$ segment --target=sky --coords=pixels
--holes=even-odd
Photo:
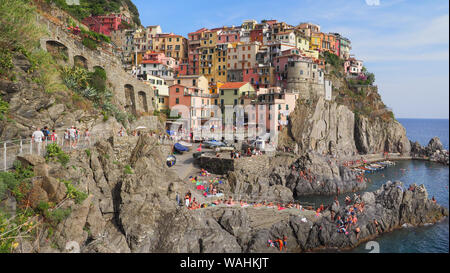
[[[138,8],[143,26],[161,25],[163,32],[172,32],[187,37],[187,33],[195,31],[203,27],[210,28],[225,26],[240,25],[244,19],[254,19],[258,21],[264,19],[276,19],[295,26],[302,22],[312,22],[320,25],[323,32],[338,32],[352,41],[352,53],[357,58],[363,60],[366,68],[375,74],[376,84],[385,104],[392,109],[397,118],[449,118],[449,2],[445,0],[329,0],[232,0],[225,1],[209,0],[174,0],[166,1],[132,0]]]

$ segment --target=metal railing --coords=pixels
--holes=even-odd
[[[64,135],[64,131],[58,132],[57,137],[53,142],[50,136],[41,142],[34,142],[31,138],[21,139],[13,139],[5,141],[0,141],[0,148],[2,151],[0,171],[6,171],[14,167],[14,162],[18,156],[33,155],[46,156],[48,144],[56,144],[62,148],[66,152],[70,152],[74,150],[80,150],[87,149],[94,146],[98,141],[104,139],[104,140],[109,139],[112,135],[111,133],[97,134],[90,134],[89,136],[85,136],[83,131],[79,137],[71,138],[66,138]],[[158,143],[164,145],[173,145],[177,139],[167,137],[161,138],[163,137],[154,136],[158,139]],[[138,139],[138,136],[134,136],[116,136],[120,138],[134,138]]]

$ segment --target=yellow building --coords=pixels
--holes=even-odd
[[[308,38],[302,34],[301,33],[297,33],[296,38],[296,47],[301,51],[305,51],[310,49],[310,42]]]
[[[308,49],[315,50],[321,50],[322,48],[322,35],[319,33],[312,33],[311,36],[310,48]]]
[[[214,72],[214,76],[213,78],[215,83],[223,82],[221,83],[223,83],[227,81],[227,54],[228,44],[218,44],[215,49],[215,55]]]
[[[209,83],[215,83],[217,75],[216,71],[218,70],[217,61],[218,63],[218,52],[216,52],[217,39],[218,35],[218,31],[209,30],[202,33],[202,37],[200,41],[199,54],[199,70],[200,74],[206,77]]]
[[[167,35],[169,36],[164,37],[165,39],[165,55],[169,57],[171,57],[180,61],[184,60],[187,61],[187,39],[179,35],[171,34]]]
[[[179,35],[171,33],[169,34],[157,34],[151,38],[149,49],[158,52],[163,52],[166,56],[171,57],[181,62],[187,61],[187,39]]]

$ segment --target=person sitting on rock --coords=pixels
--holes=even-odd
[[[285,251],[287,251],[287,236],[283,236],[283,243]]]
[[[360,233],[360,228],[358,227],[355,228],[356,238],[358,241]]]
[[[375,227],[376,233],[379,233],[379,228],[378,230],[379,224],[376,219],[373,219],[373,223]]]

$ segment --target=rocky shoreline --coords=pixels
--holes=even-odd
[[[21,238],[15,252],[65,252],[66,242],[75,241],[81,246],[81,252],[111,252],[204,253],[279,252],[275,247],[267,247],[267,241],[287,236],[288,252],[313,251],[322,248],[351,248],[382,233],[389,232],[407,223],[414,226],[437,222],[448,215],[448,210],[429,200],[424,186],[413,186],[415,190],[406,190],[401,182],[389,182],[377,191],[363,194],[362,200],[365,204],[364,212],[357,214],[360,234],[357,240],[353,229],[347,234],[337,232],[337,224],[331,217],[331,209],[325,209],[318,217],[314,210],[285,209],[281,211],[277,209],[220,205],[203,209],[189,210],[176,204],[176,193],[183,194],[190,189],[186,182],[182,181],[164,164],[165,156],[170,150],[150,137],[144,136],[136,140],[118,142],[113,140],[100,142],[90,152],[74,151],[67,168],[55,163],[48,163],[38,158],[21,158],[32,166],[38,177],[34,178],[33,189],[40,197],[57,203],[63,200],[63,196],[56,186],[61,179],[74,181],[77,188],[88,193],[89,197],[80,204],[64,200],[61,207],[72,207],[71,215],[56,227],[50,241],[46,240],[49,230],[41,230],[37,240],[31,242]],[[292,192],[282,182],[260,189],[278,200],[292,201]],[[345,216],[347,207],[332,207],[337,216]],[[278,159],[277,163],[295,163],[294,159]],[[125,173],[122,168],[127,165],[131,166],[132,172]],[[378,221],[378,233],[373,222],[374,218]],[[124,149],[132,153],[123,153]]]
[[[449,151],[444,148],[439,138],[434,136],[429,142],[427,146],[423,147],[417,142],[413,143],[411,140],[411,156],[416,159],[421,159],[439,163],[449,166]]]

